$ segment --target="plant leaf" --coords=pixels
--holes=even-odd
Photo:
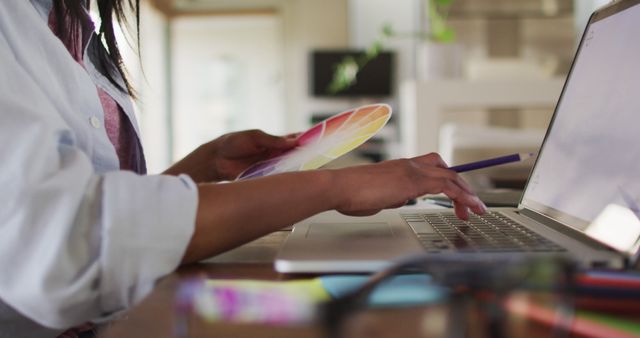
[[[452,4],[454,0],[431,0],[434,1],[436,5],[441,6],[448,6],[452,5]]]
[[[391,24],[389,23],[385,23],[382,28],[382,35],[385,37],[390,37],[394,35],[395,33]]]
[[[433,39],[438,42],[443,43],[450,43],[454,42],[456,37],[455,32],[451,27],[446,27],[446,28],[438,32],[433,34]]]

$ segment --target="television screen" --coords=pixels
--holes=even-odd
[[[358,71],[355,82],[349,87],[334,93],[330,89],[337,66],[347,57],[351,57],[357,60],[364,55],[364,51],[358,50],[328,50],[324,51],[314,51],[311,55],[310,69],[311,91],[313,96],[322,97],[382,97],[392,95],[393,67],[393,54],[390,52],[382,52],[376,57],[368,62]]]

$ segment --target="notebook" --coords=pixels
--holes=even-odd
[[[637,260],[640,234],[639,208],[640,192],[640,44],[634,42],[640,34],[640,0],[625,0],[615,2],[594,12],[587,26],[537,159],[517,208],[496,208],[483,217],[474,216],[467,222],[459,221],[452,212],[417,209],[386,210],[374,216],[361,218],[344,216],[336,212],[326,212],[297,223],[275,260],[275,270],[285,273],[364,272],[379,270],[401,257],[426,252],[436,255],[485,255],[488,260],[516,253],[528,255],[566,255],[587,266],[621,267]]]

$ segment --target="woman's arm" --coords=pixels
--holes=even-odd
[[[277,175],[256,179],[224,184],[199,184],[199,204],[196,219],[196,229],[182,261],[192,262],[218,254],[312,215],[331,208],[330,189],[331,180],[329,171],[309,171]]]
[[[0,302],[43,327],[64,329],[128,308],[141,299],[153,288],[157,279],[168,274],[178,266],[193,232],[197,205],[197,186],[187,177],[153,176],[139,176],[127,171],[112,171],[106,168],[117,168],[117,158],[104,129],[91,124],[91,117],[101,116],[103,110],[94,84],[83,68],[78,66],[58,39],[53,36],[29,1],[0,1],[0,166],[0,184],[3,193],[0,214]],[[31,336],[24,332],[15,336]],[[2,318],[13,322],[12,316]]]
[[[426,194],[444,193],[454,200],[457,216],[467,218],[469,209],[476,213],[482,213],[487,209],[471,191],[467,185],[455,172],[448,170],[437,153],[410,159],[389,161],[378,164],[333,170],[322,170],[288,173],[226,184],[199,184],[199,204],[196,219],[196,229],[183,259],[184,263],[193,262],[222,252],[323,211],[336,209],[346,214],[358,215],[373,214],[382,209],[401,206],[408,200]]]

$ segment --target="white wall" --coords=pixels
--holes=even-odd
[[[284,20],[286,89],[287,117],[286,126],[289,131],[297,131],[307,128],[310,116],[313,112],[332,111],[338,111],[349,108],[349,104],[340,100],[321,100],[313,98],[309,93],[309,57],[311,50],[321,48],[344,48],[348,46],[348,23],[347,0],[285,0],[281,8]]]
[[[149,173],[159,173],[168,167],[170,163],[170,131],[168,102],[169,102],[167,74],[167,47],[166,32],[168,21],[165,16],[149,3],[149,0],[141,0],[140,5],[140,50],[138,50],[135,37],[130,35],[136,31],[134,26],[124,32],[116,25],[116,36],[130,80],[139,98],[134,102],[139,126],[141,131],[141,141],[144,148]],[[92,5],[92,17],[97,27],[99,24],[99,16],[97,12],[97,6],[94,1]],[[131,25],[135,22],[135,18],[131,15],[128,20]]]
[[[225,15],[178,17],[172,21],[171,34],[172,86],[173,100],[174,152],[175,158],[181,158],[200,145],[226,133],[239,130],[260,129],[273,134],[285,134],[285,107],[283,87],[283,46],[281,16],[276,13],[263,13],[255,15]]]
[[[142,143],[144,147],[148,170],[151,173],[158,173],[167,168],[171,163],[170,154],[171,147],[169,117],[168,67],[167,44],[166,36],[168,23],[166,18],[146,1],[141,1],[140,42],[142,69],[138,68],[135,86],[139,93],[139,99],[137,103],[138,114],[142,136]]]
[[[309,93],[308,61],[310,51],[319,48],[346,48],[349,44],[348,9],[347,0],[269,0],[269,6],[277,10],[282,19],[285,111],[284,129],[288,132],[299,131],[308,127],[311,112],[337,111],[349,108],[353,103],[341,100],[314,99]],[[142,134],[142,140],[150,174],[165,170],[176,159],[172,157],[170,114],[168,106],[171,102],[171,92],[168,88],[169,68],[167,55],[169,50],[167,39],[170,21],[156,9],[148,4],[148,0],[141,0],[141,61],[144,66],[141,71],[135,52],[126,49],[126,42],[121,44],[126,63],[139,94],[138,112]],[[231,2],[224,6],[234,8],[235,4]]]
[[[574,0],[576,32],[577,31],[580,38],[584,29],[592,12],[597,8],[602,6],[610,2],[610,0]]]
[[[386,24],[390,24],[397,33],[414,33],[423,30],[420,26],[421,20],[421,0],[349,0],[349,18],[350,40],[351,45],[356,48],[367,48],[380,37],[382,27]],[[385,48],[397,52],[396,59],[398,83],[408,80],[415,79],[415,61],[417,44],[418,40],[413,38],[401,38],[397,37],[385,40]]]

